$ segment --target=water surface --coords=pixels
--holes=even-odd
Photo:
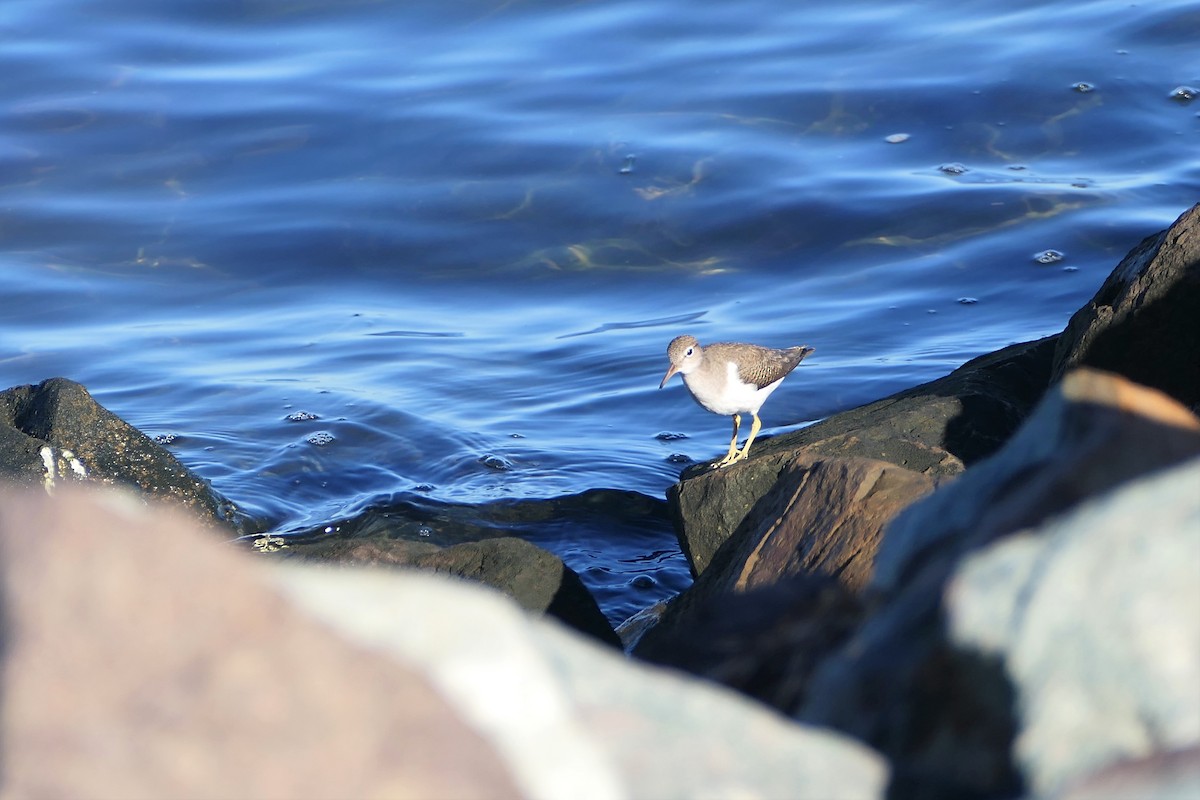
[[[776,433],[938,376],[981,353],[1058,331],[1129,249],[1200,199],[1200,106],[1185,89],[1200,85],[1200,2],[856,1],[818,7],[790,2],[405,2],[5,0],[0,15],[0,387],[68,375],[276,530],[295,531],[339,519],[382,498],[418,497],[448,503],[554,497],[607,487],[660,497],[684,464],[724,453],[729,423],[691,404],[678,381],[659,392],[667,341],[677,334],[817,348],[763,410],[765,430]],[[601,590],[612,618],[677,588],[687,572],[667,530],[623,536],[617,523],[609,534],[557,532],[544,541]],[[643,574],[658,575],[657,589],[620,588]]]

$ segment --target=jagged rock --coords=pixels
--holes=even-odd
[[[1200,746],[1200,512],[1200,456],[1183,465],[1127,484],[1111,494],[1085,502],[1072,512],[1033,531],[1012,536],[966,558],[956,571],[947,595],[948,624],[956,642],[1000,657],[1018,690],[1020,727],[1015,746],[1016,757],[1037,794],[1054,793],[1098,769]]]
[[[148,497],[179,504],[207,522],[243,530],[249,523],[231,502],[220,496],[210,485],[187,469],[168,451],[98,404],[82,385],[64,378],[51,378],[35,386],[27,385],[0,391],[0,478],[19,483],[43,486],[48,492],[63,484],[89,482],[132,487]]]
[[[1138,383],[1164,392],[1193,409],[1200,407],[1200,321],[1200,203],[1186,212],[1168,229],[1144,240],[1125,257],[1088,304],[1074,314],[1059,341],[1054,360],[1054,376],[1056,380],[1074,367],[1089,366],[1117,373]]]
[[[840,413],[804,429],[757,443],[750,458],[729,468],[706,472],[704,467],[690,468],[667,493],[682,547],[695,575],[702,574],[720,545],[736,531],[759,501],[772,492],[784,470],[800,453],[858,457],[884,461],[928,476],[952,476],[997,449],[1023,420],[1047,386],[1056,339],[1050,338],[1014,345],[968,362],[947,376],[862,407]]]
[[[554,623],[530,617],[504,596],[477,585],[414,571],[273,563],[223,544],[178,515],[151,513],[140,505],[62,491],[52,501],[36,493],[0,496],[0,562],[4,583],[5,735],[0,741],[6,793],[15,796],[115,797],[527,797],[535,800],[716,797],[879,800],[887,768],[877,755],[843,735],[796,724],[724,689],[635,663]]]
[[[644,635],[635,652],[639,656],[720,680],[725,672],[739,668],[721,665],[722,658],[739,663],[788,650],[794,644],[794,621],[785,614],[785,601],[780,596],[799,589],[801,596],[811,593],[808,582],[788,582],[793,577],[817,575],[829,576],[842,585],[843,593],[827,587],[818,592],[831,603],[834,595],[858,593],[869,580],[882,530],[895,514],[933,489],[934,478],[880,461],[801,454],[784,468],[774,489],[759,501],[713,558],[711,564],[688,589],[670,603],[657,626]],[[791,690],[778,691],[760,677],[752,693],[756,696],[792,696]],[[846,614],[838,614],[834,632],[819,634],[827,640],[845,630]],[[710,472],[691,479],[696,482],[719,480],[719,473]],[[762,621],[742,628],[736,621],[745,616]],[[779,592],[755,592],[782,583],[790,588]],[[780,679],[790,684],[797,680],[795,673],[779,672]],[[835,603],[854,607],[854,602],[840,598]],[[781,618],[771,620],[772,608]],[[811,652],[796,657],[811,658]]]
[[[1051,390],[1006,447],[900,514],[885,533],[871,587],[873,609],[859,630],[815,671],[798,718],[852,733],[886,753],[894,762],[893,792],[896,796],[975,797],[1018,792],[1021,781],[1009,757],[1014,728],[1011,689],[997,658],[961,651],[948,640],[942,621],[942,593],[949,574],[964,555],[999,538],[1035,526],[1125,482],[1200,454],[1200,423],[1186,409],[1164,395],[1103,373],[1080,369]]]
[[[332,536],[290,541],[287,546],[274,552],[280,556],[357,566],[411,567],[476,581],[504,592],[529,611],[546,614],[611,645],[620,646],[620,641],[578,575],[553,554],[526,541],[512,537],[492,538],[444,547],[428,542],[389,538],[385,530],[369,538],[347,538]]]

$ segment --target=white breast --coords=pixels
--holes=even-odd
[[[714,381],[711,374],[706,381],[702,369],[683,376],[685,384],[693,397],[699,404],[711,412],[727,416],[739,413],[751,413],[756,414],[769,395],[782,383],[782,378],[760,389],[753,384],[742,382],[738,376],[736,364],[727,363],[725,374]]]

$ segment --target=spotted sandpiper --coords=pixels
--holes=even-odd
[[[660,385],[660,390],[676,372],[681,373],[686,387],[694,399],[707,410],[722,415],[733,415],[733,434],[728,453],[714,466],[723,467],[745,459],[762,424],[757,413],[767,398],[814,348],[804,346],[776,349],[745,343],[713,343],[703,348],[693,335],[681,335],[672,340],[667,349],[670,366]],[[737,445],[741,413],[750,413],[753,419],[749,437],[740,452]]]

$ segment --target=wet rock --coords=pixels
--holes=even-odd
[[[947,376],[862,407],[840,413],[804,429],[760,442],[748,460],[716,472],[701,466],[688,470],[667,493],[682,547],[696,575],[704,572],[717,549],[738,529],[755,506],[773,491],[786,467],[801,453],[859,457],[882,461],[934,477],[952,476],[996,450],[1010,436],[1040,397],[1048,381],[1056,340],[1052,337],[1015,345],[970,361]]]
[[[633,662],[556,624],[530,617],[504,596],[476,585],[416,571],[273,563],[224,545],[179,515],[152,513],[140,505],[62,491],[53,501],[34,492],[0,498],[0,567],[4,583],[5,736],[0,741],[6,792],[15,796],[196,796],[523,797],[536,798],[717,797],[876,800],[882,796],[887,768],[876,754],[840,734],[796,724],[730,692]]]
[[[960,650],[946,636],[942,598],[946,580],[963,556],[1005,536],[1034,527],[1132,479],[1180,463],[1200,453],[1200,423],[1186,409],[1164,395],[1104,373],[1080,369],[1048,393],[1026,423],[1003,449],[900,514],[884,534],[870,591],[873,606],[864,623],[843,647],[816,668],[798,718],[852,733],[886,753],[894,763],[893,791],[897,796],[976,797],[1018,792],[1022,782],[1009,756],[1015,729],[1013,690],[997,657]]]
[[[1200,349],[1200,240],[1200,204],[1181,215],[1170,228],[1144,240],[1125,257],[1088,304],[1074,314],[1058,343],[1054,361],[1055,380],[1074,367],[1089,366],[1117,373],[1140,384],[1163,391],[1189,407],[1200,408],[1200,368],[1196,359]]]
[[[279,556],[354,566],[410,567],[472,580],[502,591],[528,610],[549,615],[608,644],[619,646],[620,641],[578,575],[553,554],[524,540],[511,537],[492,538],[442,547],[430,542],[390,538],[384,529],[369,538],[348,538],[327,536],[290,541],[287,547],[276,551]]]
[[[1054,793],[1097,769],[1200,746],[1200,456],[1183,465],[1127,484],[1111,494],[1085,502],[1072,512],[1037,529],[1010,537],[968,557],[957,569],[948,591],[947,612],[953,641],[999,657],[1018,690],[1020,726],[1014,753],[1037,794]]]
[[[168,501],[185,508],[206,522],[241,530],[249,524],[232,503],[220,496],[210,485],[187,469],[168,451],[98,404],[82,385],[64,378],[51,378],[35,386],[27,385],[0,391],[0,478],[19,483],[43,486],[48,492],[63,484],[96,483],[131,487],[150,498]]]

